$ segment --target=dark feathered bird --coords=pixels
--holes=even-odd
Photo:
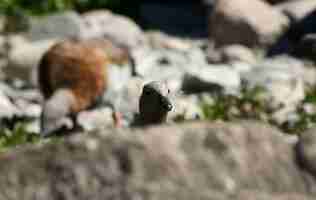
[[[136,126],[143,126],[147,125],[158,124],[166,122],[167,116],[169,111],[170,112],[173,108],[173,106],[168,96],[170,92],[170,91],[167,86],[164,82],[154,81],[144,85],[139,101],[139,113],[135,120],[135,122],[131,125]]]

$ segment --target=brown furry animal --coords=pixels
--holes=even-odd
[[[65,116],[70,116],[76,126],[76,117],[77,113],[94,105],[98,99],[108,87],[107,74],[107,65],[112,62],[119,63],[123,63],[129,59],[128,53],[112,44],[110,41],[93,39],[84,41],[74,40],[69,40],[58,43],[48,50],[43,56],[39,64],[38,77],[40,89],[45,99],[41,119],[41,135],[47,136],[65,125],[63,120]]]

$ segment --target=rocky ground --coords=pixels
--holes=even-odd
[[[144,30],[131,19],[103,10],[81,14],[71,11],[43,17],[32,17],[25,19],[27,29],[17,32],[21,21],[0,16],[0,67],[0,86],[1,150],[28,142],[38,144],[12,150],[0,156],[4,164],[0,167],[4,172],[0,179],[0,196],[5,199],[194,199],[309,199],[315,194],[316,158],[313,126],[316,121],[316,97],[315,91],[316,77],[315,58],[316,10],[316,2],[307,0],[285,1],[272,5],[260,0],[252,0],[251,4],[244,0],[220,0],[216,2],[208,1],[212,8],[208,14],[208,38],[201,34],[196,37],[173,36],[157,30]],[[110,66],[110,89],[104,93],[102,105],[79,114],[78,121],[88,134],[80,134],[57,140],[51,139],[44,140],[38,138],[42,98],[37,87],[36,73],[39,60],[45,51],[55,43],[69,37],[81,38],[106,37],[129,48],[136,65],[138,77],[132,76],[131,64]],[[151,80],[165,80],[171,90],[174,109],[169,116],[170,125],[145,129],[128,129],[129,125],[138,109],[138,100],[143,84]],[[123,129],[113,130],[112,110],[107,103],[112,103],[123,116]],[[142,8],[147,10],[156,4],[146,5]],[[221,121],[234,121],[227,124]]]

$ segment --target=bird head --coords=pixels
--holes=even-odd
[[[144,85],[140,99],[139,104],[139,108],[140,116],[145,124],[152,124],[165,122],[167,117],[168,112],[170,112],[173,108],[173,106],[168,96],[170,92],[170,91],[167,86],[164,82],[153,81]]]

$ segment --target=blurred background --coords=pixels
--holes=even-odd
[[[126,126],[133,120],[133,114],[137,113],[140,87],[144,82],[151,80],[166,80],[175,94],[176,109],[169,118],[174,122],[202,119],[232,121],[242,119],[256,119],[271,124],[288,133],[296,133],[309,127],[316,121],[315,108],[314,86],[316,82],[315,58],[316,0],[255,0],[251,2],[244,0],[175,0],[171,1],[157,0],[136,0],[132,1],[110,0],[1,0],[0,5],[0,70],[2,102],[0,114],[2,131],[12,135],[17,124],[23,124],[21,135],[30,135],[24,133],[38,133],[42,98],[38,90],[37,75],[37,66],[42,55],[55,43],[62,40],[72,38],[84,40],[94,38],[109,40],[118,47],[106,50],[120,62],[112,62],[109,74],[111,85],[110,90],[104,94],[103,100],[112,102],[123,113]],[[108,106],[83,114],[80,119],[90,129],[111,124]],[[122,67],[122,56],[126,50],[133,62],[126,63],[127,67]],[[130,70],[142,76],[141,81],[132,76]],[[133,70],[131,64],[135,65]]]
[[[315,199],[316,175],[315,151],[316,145],[315,125],[316,121],[316,0],[92,0],[0,0],[0,161],[0,199],[210,199],[275,199],[280,200]],[[80,40],[98,39],[109,42],[104,51],[113,58],[108,66],[109,89],[102,95],[98,107],[80,112],[76,119],[86,133],[72,139],[56,137],[45,139],[39,137],[43,98],[38,86],[38,65],[42,57],[54,44],[70,38]],[[170,97],[175,108],[168,114],[168,122],[174,125],[155,129],[134,130],[129,128],[138,112],[138,103],[143,84],[153,80],[164,81],[171,90]],[[123,129],[113,129],[113,108],[121,113]],[[210,122],[192,124],[193,120]]]

